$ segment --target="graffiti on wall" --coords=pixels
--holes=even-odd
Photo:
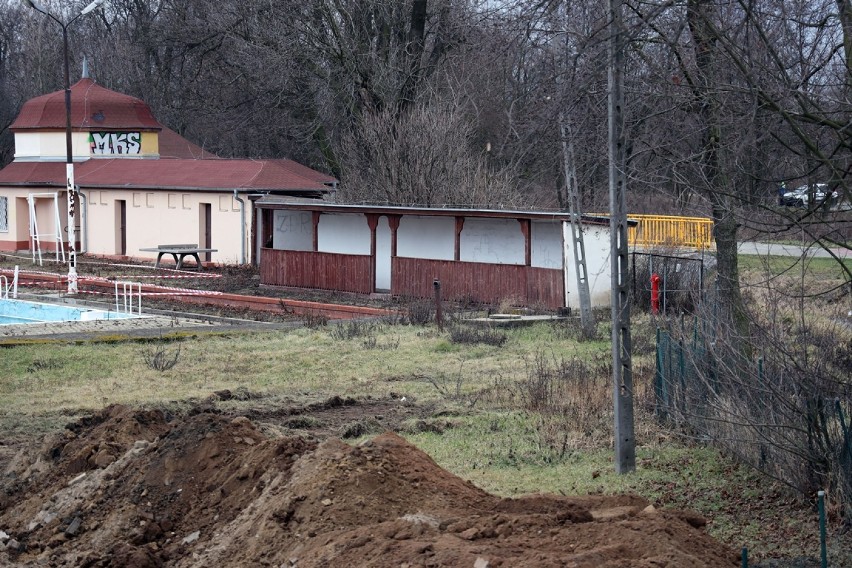
[[[91,132],[89,135],[89,142],[92,154],[99,155],[130,154],[139,154],[141,149],[141,132]]]

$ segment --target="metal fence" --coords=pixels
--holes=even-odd
[[[670,248],[679,249],[686,248],[698,250],[715,250],[715,242],[712,235],[713,223],[712,219],[701,217],[689,217],[657,215],[627,214],[628,220],[637,222],[628,227],[628,243],[630,247],[655,248]],[[609,213],[590,213],[597,217],[607,217]]]
[[[631,215],[627,219],[639,221],[636,225],[628,228],[628,239],[631,246],[652,247],[686,247],[701,250],[713,249],[715,245],[712,235],[713,222],[710,218],[655,215]]]
[[[640,310],[648,311],[651,305],[652,289],[651,279],[654,274],[658,276],[660,311],[664,313],[693,312],[695,307],[703,300],[705,280],[705,256],[693,257],[632,251],[631,256],[632,302]]]
[[[852,395],[841,368],[826,366],[824,360],[812,367],[804,367],[781,348],[773,349],[767,344],[763,357],[758,350],[729,339],[728,331],[721,332],[713,318],[661,319],[656,341],[656,370],[654,379],[655,411],[659,419],[698,439],[711,441],[744,462],[800,491],[809,492],[824,487],[832,488],[836,499],[852,514]]]

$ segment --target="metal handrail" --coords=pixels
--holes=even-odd
[[[136,311],[135,313],[142,314],[142,284],[128,281],[115,281],[115,298],[116,312],[134,314],[134,294],[137,298]],[[122,288],[121,293],[119,293],[119,288],[120,284]]]

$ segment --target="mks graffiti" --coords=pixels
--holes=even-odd
[[[102,155],[119,154],[140,154],[141,144],[140,142],[141,134],[138,132],[90,132],[89,141],[92,154]]]

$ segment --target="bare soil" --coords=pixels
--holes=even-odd
[[[0,565],[73,567],[241,566],[312,567],[341,566],[411,567],[415,566],[520,567],[737,566],[738,554],[705,534],[705,520],[695,513],[657,510],[639,496],[571,496],[539,495],[510,499],[493,496],[438,467],[427,455],[389,431],[354,447],[333,436],[273,435],[245,416],[225,416],[201,405],[180,418],[161,410],[141,410],[115,405],[77,421],[43,441],[39,448],[22,448],[6,466],[0,487],[0,528],[8,537],[0,553]],[[284,409],[278,419],[311,415],[320,423],[343,425],[353,417],[378,416],[393,423],[420,410],[391,405],[390,401],[367,401],[367,406],[337,398],[312,407]]]
[[[113,406],[71,425],[41,442],[7,431],[0,441],[0,566],[338,566],[528,566],[739,566],[739,553],[707,536],[704,518],[694,513],[655,509],[638,496],[534,496],[509,500],[490,495],[439,468],[430,458],[392,433],[407,428],[441,428],[433,408],[401,403],[398,397],[384,400],[355,400],[336,397],[319,403],[269,404],[246,392],[220,392],[186,410],[143,410]],[[725,508],[743,511],[743,526],[765,526],[781,544],[802,537],[789,532],[810,523],[813,513],[781,494],[764,498],[759,507],[730,495],[719,496]],[[387,305],[385,300],[335,294],[262,288],[253,268],[210,269],[221,278],[188,280],[185,286],[233,293],[369,305]],[[81,273],[112,278],[134,273],[151,274],[150,267],[96,263],[80,265]],[[253,314],[192,306],[192,311],[234,317],[292,320],[292,316]],[[760,563],[767,568],[820,566],[811,556]],[[689,487],[681,486],[659,502],[674,507],[689,506]],[[182,311],[187,308],[176,299],[145,306]],[[354,448],[340,440],[376,434],[378,438]],[[0,267],[15,263],[18,259],[0,257]],[[223,410],[232,399],[239,410]],[[812,553],[812,542],[798,549]]]

